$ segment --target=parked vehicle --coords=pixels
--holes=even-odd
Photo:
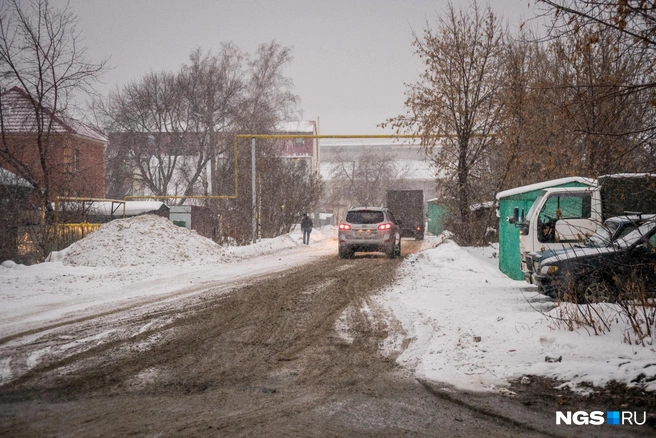
[[[509,221],[520,228],[520,237],[521,266],[525,280],[530,278],[526,262],[526,256],[532,252],[567,249],[581,243],[593,235],[606,219],[636,212],[647,214],[656,213],[656,175],[646,174],[618,174],[599,177],[596,186],[575,188],[555,188],[543,190],[525,216],[517,211]]]
[[[401,223],[401,237],[412,237],[418,240],[423,240],[425,231],[425,225],[426,217],[425,212],[424,195],[423,190],[387,190],[387,207],[394,213]]]
[[[644,223],[652,219],[656,218],[655,214],[649,215],[632,215],[620,216],[607,219],[602,226],[598,228],[594,234],[582,244],[578,245],[574,245],[574,248],[602,248],[610,246],[613,242],[629,233]],[[526,267],[525,280],[532,284],[537,284],[535,277],[538,267],[542,260],[552,257],[567,251],[567,249],[548,249],[544,251],[532,252],[526,255]]]
[[[399,223],[389,209],[376,207],[356,207],[348,210],[344,220],[338,224],[338,250],[340,258],[351,258],[357,252],[383,252],[392,258],[399,257],[401,252],[401,231]]]
[[[654,295],[656,284],[656,219],[652,218],[623,237],[613,242],[608,247],[575,247],[555,254],[540,261],[536,270],[535,281],[543,292],[549,295],[579,302],[579,303],[612,302],[632,289],[640,288],[648,294]]]

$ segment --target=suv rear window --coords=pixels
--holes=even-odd
[[[373,224],[383,222],[384,216],[382,211],[368,211],[351,211],[347,213],[346,218],[346,222],[354,224]]]

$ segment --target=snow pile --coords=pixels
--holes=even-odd
[[[195,232],[175,225],[165,218],[154,215],[144,215],[126,219],[118,219],[103,225],[96,231],[61,251],[51,254],[48,261],[61,261],[64,265],[96,267],[117,267],[146,265],[153,266],[184,262],[193,260],[201,264],[208,261],[218,261],[223,255],[223,249],[211,240],[199,235]]]
[[[264,239],[254,244],[242,246],[229,246],[223,247],[191,230],[174,225],[171,221],[157,215],[144,215],[126,219],[118,219],[103,225],[96,231],[61,251],[54,252],[47,258],[48,262],[60,262],[69,266],[106,267],[122,268],[128,266],[155,266],[181,264],[188,262],[194,265],[235,262],[295,248],[302,244],[302,237],[299,230],[274,238]],[[311,232],[311,243],[320,243],[334,238],[337,233],[335,227],[325,227]]]
[[[0,267],[9,268],[20,269],[24,269],[28,266],[26,266],[22,264],[18,264],[10,260],[3,261],[5,262],[0,263]]]
[[[407,258],[402,269],[401,278],[394,287],[376,298],[380,306],[393,315],[390,324],[403,324],[403,334],[389,339],[386,347],[389,354],[398,354],[402,341],[412,340],[396,361],[420,378],[445,383],[462,389],[478,391],[503,390],[509,380],[527,375],[541,375],[569,381],[573,386],[586,381],[601,386],[613,380],[633,385],[643,385],[646,390],[656,390],[656,346],[634,346],[623,342],[623,332],[631,328],[621,323],[614,326],[611,332],[601,336],[591,336],[583,329],[573,332],[557,328],[550,316],[556,316],[555,302],[537,293],[537,289],[523,282],[510,279],[498,270],[498,260],[492,256],[494,248],[462,248],[450,240],[438,246]]]

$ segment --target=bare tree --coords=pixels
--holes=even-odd
[[[246,58],[234,44],[223,44],[217,55],[207,54],[203,56],[199,48],[190,54],[190,63],[182,68],[179,79],[184,89],[184,96],[187,114],[188,133],[196,139],[193,143],[197,149],[194,154],[195,164],[188,177],[189,184],[185,193],[191,196],[195,185],[205,169],[208,162],[210,163],[210,195],[222,195],[219,185],[217,161],[232,145],[230,139],[226,142],[219,133],[232,131],[238,128],[246,86],[246,73],[244,69]]]
[[[424,137],[423,144],[430,153],[438,142],[434,136],[442,136],[441,149],[435,156],[435,163],[443,178],[439,182],[444,192],[455,199],[459,228],[455,233],[463,243],[470,244],[470,204],[483,201],[477,198],[481,187],[475,187],[489,167],[487,161],[488,151],[493,143],[492,135],[498,127],[502,107],[498,92],[503,83],[501,66],[503,32],[500,21],[489,8],[482,9],[475,1],[467,11],[454,9],[453,4],[449,5],[444,15],[438,17],[435,30],[427,26],[422,35],[413,35],[415,51],[426,67],[418,82],[408,88],[406,106],[408,114],[388,120],[388,124],[400,130],[418,133]]]
[[[369,206],[381,206],[385,203],[386,193],[389,188],[395,186],[408,175],[408,168],[395,161],[393,157],[386,153],[369,149],[365,147],[355,155],[346,153],[338,152],[331,170],[332,182],[332,191],[329,195],[332,203],[337,204],[347,201],[350,205]]]
[[[618,33],[612,29],[589,29],[545,40],[523,34],[507,42],[503,66],[505,82],[501,91],[504,104],[502,119],[498,132],[499,146],[494,152],[498,177],[497,191],[504,189],[555,178],[575,175],[593,177],[608,173],[648,170],[644,158],[646,135],[653,117],[653,108],[645,91],[627,93],[625,85],[638,81],[650,64],[643,61],[644,52],[624,51]]]
[[[24,146],[35,149],[38,158],[35,163],[28,161],[21,148],[14,147],[5,123],[9,109],[0,101],[0,164],[25,180],[32,186],[38,198],[37,209],[46,213],[44,217],[46,222],[52,218],[53,184],[53,165],[52,154],[54,130],[57,120],[66,120],[66,116],[74,111],[74,101],[79,95],[93,93],[93,85],[104,69],[105,62],[94,63],[88,60],[85,48],[78,45],[79,35],[75,29],[77,18],[66,8],[59,10],[51,8],[48,0],[33,0],[27,1],[9,0],[0,4],[0,83],[2,88],[17,87],[29,100],[29,114],[25,115],[25,126],[29,126],[30,134],[29,144]],[[43,251],[47,251],[45,240],[41,246]]]
[[[504,64],[505,84],[502,90],[504,110],[498,133],[499,147],[494,153],[506,155],[498,160],[499,178],[498,190],[559,177],[578,175],[593,177],[622,168],[626,171],[636,170],[641,141],[633,134],[640,131],[649,113],[644,111],[644,105],[637,94],[626,95],[620,91],[620,84],[640,69],[632,58],[619,56],[609,35],[602,35],[598,41],[582,45],[576,38],[551,41],[547,44],[522,38],[507,43]]]
[[[93,63],[87,60],[84,48],[77,45],[79,36],[75,29],[76,17],[66,9],[57,11],[51,8],[48,0],[33,0],[26,3],[18,0],[8,0],[0,10],[0,71],[3,88],[17,87],[27,94],[32,105],[31,122],[39,157],[39,168],[35,169],[23,161],[20,155],[9,147],[6,137],[6,132],[2,123],[2,144],[0,148],[0,159],[17,174],[28,181],[39,191],[43,210],[51,211],[51,186],[49,164],[49,141],[55,120],[59,117],[65,117],[77,93],[91,93],[92,86],[103,70],[105,63]],[[4,119],[0,111],[0,123]]]
[[[263,44],[258,47],[255,57],[249,60],[249,77],[243,109],[242,128],[247,132],[270,132],[279,121],[292,119],[299,99],[291,90],[293,85],[292,80],[283,74],[285,68],[292,60],[291,49],[273,41],[267,44]]]
[[[551,36],[557,38],[572,38],[585,44],[599,42],[603,39],[603,44],[607,44],[610,38],[614,39],[613,46],[618,52],[618,58],[631,59],[635,70],[615,85],[616,100],[624,99],[631,94],[631,104],[637,104],[637,111],[642,112],[641,125],[631,124],[630,129],[620,134],[622,142],[628,138],[632,145],[638,143],[642,149],[634,151],[642,155],[644,163],[649,163],[649,168],[652,172],[656,167],[656,157],[653,153],[656,130],[653,93],[656,86],[656,78],[653,73],[656,60],[656,10],[652,2],[636,0],[537,0],[536,4],[543,7],[546,14],[551,14],[552,19],[550,31]],[[597,125],[591,133],[599,135],[606,135],[598,129],[602,126]]]
[[[220,194],[217,160],[232,143],[226,143],[220,133],[237,128],[241,118],[240,113],[245,97],[245,65],[244,56],[233,44],[225,44],[217,56],[210,53],[203,55],[200,49],[192,51],[188,65],[184,65],[178,73],[163,72],[146,74],[140,81],[133,82],[111,94],[107,104],[97,103],[105,117],[106,129],[113,133],[110,149],[116,161],[110,167],[112,172],[121,176],[115,183],[122,185],[121,177],[131,176],[124,171],[123,163],[129,163],[138,169],[138,176],[149,191],[156,195],[172,195],[183,196]],[[182,197],[176,202],[181,203],[185,201]]]
[[[137,168],[140,180],[154,195],[165,195],[173,191],[181,195],[185,189],[175,190],[172,186],[179,185],[177,169],[183,164],[185,153],[187,127],[181,88],[177,77],[169,72],[149,73],[138,83],[132,83],[125,87],[121,93],[113,94],[110,99],[111,128],[116,134],[112,135],[113,148],[118,148],[130,154],[131,163]]]
[[[615,171],[619,168],[623,171],[636,171],[640,165],[635,159],[635,153],[642,145],[644,128],[652,122],[648,96],[644,91],[627,93],[624,86],[639,81],[649,63],[637,52],[624,50],[621,40],[621,35],[611,28],[603,31],[588,28],[565,40],[560,39],[551,45],[555,58],[556,73],[555,84],[561,90],[564,100],[557,110],[561,125],[573,133],[573,142],[564,150],[572,152],[572,171],[580,175],[593,177]]]
[[[492,153],[492,159],[496,165],[496,181],[494,185],[496,193],[506,188],[521,186],[535,182],[551,169],[547,170],[549,161],[548,156],[549,147],[563,131],[555,129],[548,96],[549,87],[543,87],[550,65],[546,51],[540,42],[531,41],[523,35],[515,39],[509,37],[505,44],[503,68],[504,74],[504,84],[501,90],[501,98],[503,102],[503,111],[498,131],[499,144],[497,149]]]
[[[234,128],[233,133],[271,134],[279,122],[294,118],[298,97],[292,91],[292,81],[284,75],[284,68],[292,61],[291,50],[273,41],[260,46],[253,57],[247,57],[247,68],[245,74],[245,88],[238,107],[239,119]],[[295,177],[300,169],[310,172],[308,167],[298,163],[294,164],[294,159],[282,158],[273,143],[258,142],[256,150],[258,167],[255,172],[259,178],[256,182],[259,203],[258,212],[260,230],[265,237],[272,237],[288,229],[303,212],[309,211],[317,201],[319,182],[311,177]],[[239,242],[247,242],[251,236],[251,219],[253,214],[251,202],[251,169],[250,149],[242,146],[238,149],[239,163],[239,199],[222,202],[223,211],[227,216],[224,226],[225,233]],[[232,173],[234,169],[234,159],[223,159],[219,163],[220,186],[228,188],[233,186]]]
[[[559,36],[570,36],[586,29],[606,29],[623,35],[627,48],[636,50],[640,52],[646,47],[652,54],[656,47],[656,9],[651,2],[640,0],[536,0],[536,4],[541,7],[553,17],[551,28],[553,34]],[[652,79],[640,85],[650,87],[656,85]]]
[[[235,192],[234,176],[233,138],[238,133],[268,134],[275,130],[276,124],[292,116],[299,98],[291,92],[292,83],[284,74],[284,69],[291,60],[291,50],[274,42],[260,46],[254,56],[243,53],[234,44],[223,44],[218,54],[203,54],[199,48],[191,53],[190,62],[177,73],[152,73],[112,94],[103,110],[107,117],[107,130],[114,133],[111,147],[117,186],[128,189],[129,185],[121,182],[131,174],[123,163],[132,163],[146,186],[155,195],[178,195],[182,197],[176,203],[184,203],[187,196],[228,195]],[[257,150],[260,199],[260,215],[264,234],[274,235],[290,228],[294,219],[313,204],[317,185],[311,178],[300,178],[299,171],[302,167],[281,159],[272,145],[259,144]],[[252,215],[250,149],[242,146],[238,150],[239,199],[222,201],[208,200],[203,203],[222,215],[224,231],[239,243],[248,240]],[[297,178],[295,190],[289,176]],[[280,214],[280,205],[285,205],[285,214]]]
[[[299,159],[292,159],[273,156],[263,157],[258,185],[259,189],[258,197],[262,206],[261,210],[261,228],[263,237],[273,237],[289,232],[294,224],[298,222],[303,212],[309,212],[313,211],[321,192],[321,182],[311,173],[309,160]]]

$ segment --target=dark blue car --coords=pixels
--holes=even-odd
[[[535,271],[535,279],[538,286],[545,294],[565,300],[580,303],[613,302],[617,299],[631,297],[636,291],[651,297],[656,296],[656,219],[651,218],[629,233],[604,247],[585,246],[572,248],[541,259]]]

